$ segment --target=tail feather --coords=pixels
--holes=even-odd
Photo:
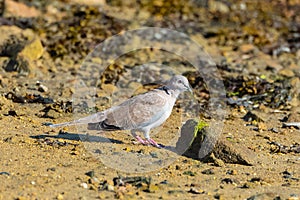
[[[98,112],[98,113],[76,120],[68,122],[61,123],[57,124],[52,124],[48,126],[52,128],[67,126],[78,125],[93,123],[101,122],[101,121],[105,120],[106,116],[104,112]]]

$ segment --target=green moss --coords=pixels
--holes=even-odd
[[[204,128],[209,126],[209,124],[204,121],[200,120],[195,128],[194,134],[196,138],[197,133],[202,131]]]

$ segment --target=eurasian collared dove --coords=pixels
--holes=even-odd
[[[175,75],[168,81],[166,85],[150,91],[146,93],[135,96],[116,106],[114,106],[108,109],[74,121],[50,125],[50,127],[55,127],[75,125],[88,124],[88,130],[130,130],[133,137],[134,137],[141,143],[145,145],[150,144],[157,147],[161,146],[151,138],[149,134],[151,129],[159,126],[164,123],[171,113],[176,100],[180,93],[186,91],[192,92],[188,79],[181,75]],[[138,131],[144,133],[145,141],[135,133]]]

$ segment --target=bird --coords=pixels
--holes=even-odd
[[[114,131],[117,130],[130,130],[132,136],[140,143],[144,145],[151,145],[159,148],[163,147],[150,137],[150,130],[163,124],[169,117],[180,93],[188,91],[193,93],[192,89],[187,78],[181,75],[174,75],[167,81],[165,85],[149,91],[145,93],[134,96],[128,99],[122,103],[100,112],[98,112],[89,116],[72,121],[58,124],[54,124],[48,125],[52,128],[66,126],[87,124],[87,130],[93,130]],[[143,133],[144,139],[137,135],[137,131]]]

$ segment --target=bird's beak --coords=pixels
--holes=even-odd
[[[187,87],[186,85],[187,90],[192,94],[193,94],[193,92],[192,88],[190,84],[189,83]]]

